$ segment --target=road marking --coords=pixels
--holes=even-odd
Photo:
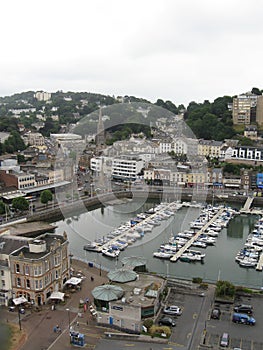
[[[126,347],[131,347],[136,345],[132,343],[133,344],[127,344],[129,343],[125,344]]]
[[[99,335],[92,333],[83,333],[88,337],[100,339],[101,337],[101,335]]]
[[[181,347],[185,346],[184,345],[173,342],[168,342],[168,345],[176,346]]]

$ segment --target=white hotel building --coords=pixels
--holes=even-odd
[[[124,156],[114,157],[115,158],[107,157],[92,157],[90,164],[91,170],[97,174],[102,171],[104,175],[105,174],[111,174],[111,177],[116,180],[136,180],[137,176],[145,165],[145,161],[139,157],[128,155]]]
[[[133,156],[121,156],[123,157],[115,158],[113,159],[112,170],[112,178],[114,179],[129,180],[136,180],[137,176],[141,171],[144,166],[144,161],[141,159],[137,157]]]

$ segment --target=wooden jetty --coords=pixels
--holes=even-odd
[[[224,212],[225,208],[220,208],[218,212],[205,224],[204,225],[190,240],[173,255],[170,259],[170,261],[175,262],[179,259],[184,252],[193,244],[193,242],[197,240],[202,233],[204,233],[209,226]]]

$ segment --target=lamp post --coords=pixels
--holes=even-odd
[[[70,311],[68,307],[66,310],[68,313],[68,325],[70,331]]]
[[[18,314],[19,326],[20,332],[22,330],[21,323],[20,307],[20,305],[18,305]]]

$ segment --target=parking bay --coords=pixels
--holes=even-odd
[[[259,296],[247,297],[243,297],[236,303],[249,304],[253,305],[254,309],[253,317],[256,319],[256,325],[254,326],[232,323],[233,304],[215,304],[212,297],[210,300],[206,294],[204,298],[200,298],[198,294],[190,292],[183,293],[172,289],[166,304],[169,305],[177,305],[182,308],[183,312],[181,316],[175,317],[176,321],[176,327],[172,328],[172,334],[170,340],[171,343],[186,347],[192,349],[196,346],[203,346],[216,349],[220,348],[220,339],[223,333],[228,332],[230,341],[229,348],[239,348],[247,350],[263,350],[263,334],[262,330],[263,320],[263,297]],[[214,307],[219,307],[221,311],[221,315],[219,320],[210,318],[211,312]],[[161,312],[160,316],[164,315]]]

